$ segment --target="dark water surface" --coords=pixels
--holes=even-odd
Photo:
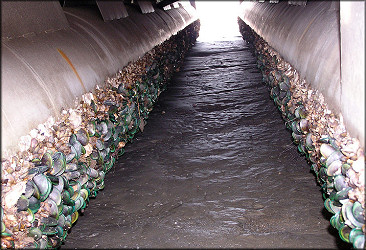
[[[197,42],[186,58],[181,71],[174,76],[168,90],[162,94],[149,118],[143,133],[138,134],[132,144],[127,144],[125,153],[106,176],[105,187],[91,203],[71,231],[63,248],[271,248],[337,248],[349,246],[341,241],[329,222],[330,215],[324,209],[320,189],[304,158],[299,155],[277,109],[274,105],[255,65],[255,59],[241,38],[237,37],[234,41]]]

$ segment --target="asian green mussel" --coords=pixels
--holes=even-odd
[[[334,214],[330,221],[331,225],[338,230],[341,239],[352,244],[354,248],[364,248],[365,244],[365,194],[364,190],[365,172],[364,150],[357,139],[351,137],[345,129],[341,114],[335,115],[328,107],[321,93],[311,88],[310,84],[300,77],[299,73],[287,62],[243,21],[238,17],[239,28],[243,37],[250,45],[257,59],[257,65],[263,76],[263,81],[268,88],[270,95],[278,109],[284,121],[285,125],[290,132],[299,153],[305,156],[323,191],[324,206],[330,213]]]
[[[155,47],[141,58],[128,64],[113,77],[107,79],[103,86],[97,85],[93,93],[86,93],[76,102],[75,107],[67,110],[62,110],[59,119],[51,118],[31,131],[29,135],[23,136],[19,144],[21,150],[15,155],[6,159],[2,159],[2,203],[1,212],[2,248],[59,248],[65,240],[70,229],[87,207],[90,199],[96,197],[99,191],[103,189],[105,176],[114,166],[115,161],[124,154],[124,146],[133,139],[134,135],[139,131],[143,131],[146,124],[146,120],[160,94],[166,87],[172,74],[178,70],[186,52],[190,49],[198,36],[200,23],[198,19],[168,40]]]

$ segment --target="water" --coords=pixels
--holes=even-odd
[[[63,248],[232,248],[339,248],[350,247],[339,239],[337,231],[329,225],[330,214],[325,211],[320,189],[304,158],[299,155],[279,113],[269,96],[268,90],[261,81],[261,75],[255,65],[255,59],[241,38],[237,36],[233,41],[197,42],[187,57],[181,71],[174,76],[167,91],[163,93],[150,116],[144,132],[137,135],[132,144],[127,144],[125,153],[106,176],[104,190],[91,200],[88,207],[72,229]]]

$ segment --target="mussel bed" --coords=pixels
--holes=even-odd
[[[63,109],[57,119],[51,117],[44,123],[33,129],[29,134],[22,137],[19,143],[20,150],[14,155],[2,160],[1,248],[59,248],[65,240],[70,229],[87,207],[90,199],[96,197],[99,191],[103,189],[105,176],[118,158],[123,155],[125,145],[133,140],[135,134],[144,130],[148,116],[161,92],[165,90],[173,73],[178,71],[186,53],[195,42],[199,34],[200,22],[197,20],[164,42],[158,45],[135,62],[131,62],[113,77],[106,80],[102,86],[96,85],[95,90],[85,94],[75,101],[74,108]]]
[[[324,204],[326,210],[333,214],[329,223],[338,230],[341,239],[352,244],[354,248],[364,248],[365,236],[365,194],[364,190],[365,172],[364,150],[357,139],[350,136],[343,123],[342,114],[335,114],[328,106],[323,96],[318,90],[312,89],[310,84],[305,81],[294,67],[287,62],[262,38],[249,26],[238,17],[239,28],[243,38],[248,44],[257,59],[257,65],[263,76],[262,81],[268,88],[269,92],[283,119],[286,127],[290,132],[300,154],[304,156],[311,167],[323,192]]]

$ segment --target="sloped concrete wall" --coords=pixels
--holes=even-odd
[[[107,76],[111,76],[116,73],[130,62],[136,60],[157,45],[168,39],[197,19],[194,7],[187,9],[179,8],[166,11],[157,9],[152,13],[142,14],[139,9],[131,6],[126,6],[129,16],[121,19],[104,22],[102,17],[97,7],[68,7],[62,8],[58,1],[37,2],[33,1],[22,2],[14,1],[2,2],[2,61],[1,70],[2,110],[1,114],[2,122],[2,156],[5,157],[19,149],[18,144],[21,137],[27,134],[40,123],[44,123],[50,116],[57,118],[62,108],[66,109],[73,106],[78,97],[87,92],[92,91],[97,84],[102,84]]]
[[[285,1],[277,3],[242,1],[241,6],[241,13],[239,17],[267,42],[272,47],[281,54],[283,58],[294,66],[305,80],[322,93],[330,107],[337,114],[342,113],[346,127],[353,137],[358,138],[364,148],[364,119],[365,115],[364,88],[364,3],[343,3],[340,11],[340,1],[308,1],[306,6],[290,5]],[[345,21],[345,15],[349,15],[353,19]],[[345,11],[345,6],[349,6],[350,13]]]

